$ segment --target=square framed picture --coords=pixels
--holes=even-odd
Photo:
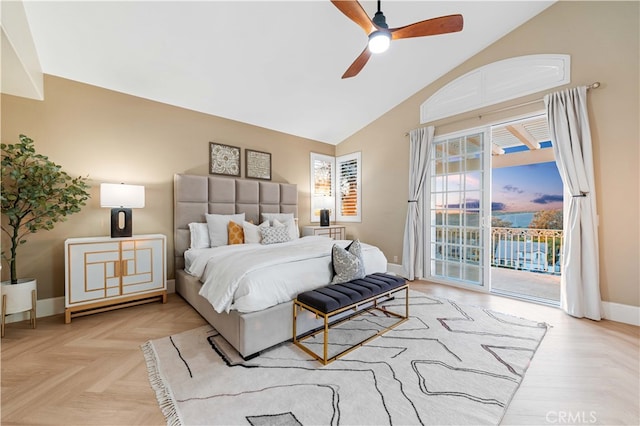
[[[210,142],[209,169],[209,173],[212,174],[235,176],[239,177],[241,173],[241,163],[240,154],[241,148],[212,142]]]
[[[245,174],[247,178],[261,179],[266,180],[271,180],[271,154],[264,152],[245,149],[245,165],[246,169]]]

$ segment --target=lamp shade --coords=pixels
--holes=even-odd
[[[129,208],[143,208],[145,205],[145,195],[144,186],[138,185],[114,184],[102,183],[100,187],[100,203],[101,207],[118,208],[116,207]]]
[[[320,200],[320,208],[323,209],[333,209],[335,206],[335,200],[333,196],[321,196],[319,202]]]

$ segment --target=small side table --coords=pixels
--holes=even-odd
[[[315,235],[318,236],[328,236],[333,239],[338,240],[345,240],[346,236],[345,226],[339,225],[332,225],[328,226],[303,226],[303,236]]]
[[[2,308],[1,329],[0,334],[3,338],[5,334],[5,319],[6,315],[28,311],[30,312],[30,321],[32,328],[36,329],[36,312],[37,290],[37,281],[34,279],[24,279],[15,284],[8,282],[2,282],[1,290],[2,298]]]

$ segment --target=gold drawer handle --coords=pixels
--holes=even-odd
[[[116,261],[114,267],[115,269],[114,274],[115,272],[115,277],[127,276],[128,274],[128,267],[127,260],[119,260],[121,261]]]

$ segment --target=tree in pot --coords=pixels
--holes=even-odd
[[[0,144],[2,152],[1,169],[2,184],[1,191],[2,223],[2,232],[7,234],[11,242],[8,255],[2,250],[2,258],[9,263],[11,284],[18,284],[16,269],[17,248],[26,242],[26,235],[42,230],[51,230],[56,222],[64,221],[68,215],[79,212],[90,196],[88,191],[87,177],[72,177],[62,170],[60,166],[49,160],[46,156],[36,153],[33,140],[24,135],[19,135],[20,142],[15,144]]]

